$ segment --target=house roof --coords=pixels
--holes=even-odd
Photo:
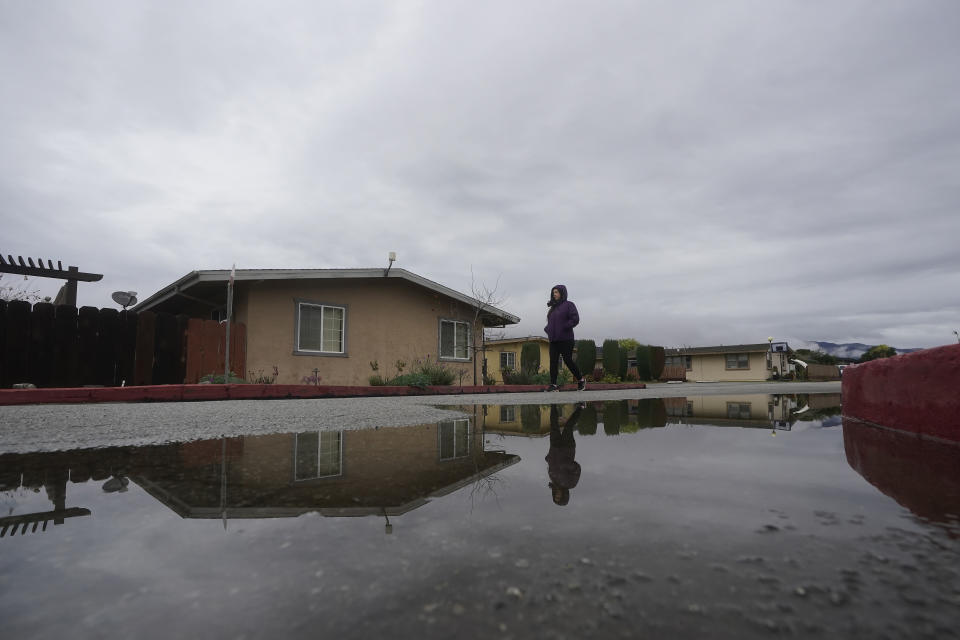
[[[696,347],[668,348],[664,350],[666,355],[699,355],[716,354],[739,353],[765,352],[770,351],[770,344],[766,343],[761,343],[757,344],[723,345],[718,346]]]
[[[234,278],[235,282],[277,280],[362,279],[401,279],[474,307],[483,304],[478,300],[404,269],[393,268],[386,272],[384,268],[357,268],[353,269],[236,269]],[[230,277],[230,270],[199,270],[191,272],[145,299],[134,307],[132,311],[159,310],[172,309],[172,302],[177,300],[201,304],[213,309],[226,306],[226,284]],[[491,305],[484,305],[481,320],[485,326],[500,326],[519,323],[520,318]]]

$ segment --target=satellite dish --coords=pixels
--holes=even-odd
[[[137,292],[131,291],[124,292],[122,291],[118,291],[111,294],[113,301],[120,305],[125,309],[137,302],[137,297],[136,299]]]

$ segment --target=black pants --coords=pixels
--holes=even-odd
[[[550,342],[549,352],[550,358],[550,374],[551,384],[556,384],[558,376],[560,359],[562,357],[565,364],[573,375],[575,380],[579,380],[583,377],[572,356],[574,345],[574,340],[568,340],[564,341]]]

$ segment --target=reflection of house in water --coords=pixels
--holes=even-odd
[[[488,405],[483,407],[483,427],[486,434],[519,435],[529,437],[542,437],[548,435],[550,431],[550,408],[539,405]],[[565,406],[558,406],[561,417],[564,413]]]
[[[67,507],[68,483],[78,484],[91,481],[107,481],[106,490],[123,490],[123,481],[117,482],[114,474],[121,460],[126,460],[128,455],[117,456],[116,451],[129,451],[126,449],[107,450],[84,450],[76,452],[64,452],[0,455],[0,491],[9,492],[25,489],[39,491],[42,487],[53,509],[0,517],[0,537],[46,531],[50,523],[57,525],[65,524],[68,519],[92,514],[89,509],[80,507]]]
[[[798,407],[797,398],[788,395],[747,394],[734,396],[719,395],[684,398],[664,398],[668,415],[672,422],[687,424],[705,424],[719,426],[735,426],[751,428],[772,428],[782,430],[790,430],[791,426],[796,420],[794,413]]]
[[[496,451],[484,451],[482,432],[473,428],[473,418],[417,426],[377,429],[276,434],[179,445],[182,462],[179,468],[131,476],[138,485],[185,518],[257,518],[294,516],[314,511],[327,516],[394,515],[405,513],[429,501],[477,481],[519,461],[519,457]]]
[[[0,456],[0,469],[15,470],[18,478],[54,471],[64,478],[73,477],[75,481],[127,477],[184,518],[255,518],[288,517],[316,511],[325,516],[398,515],[485,478],[519,461],[519,457],[500,451],[484,451],[482,430],[474,429],[475,417],[415,426],[360,430],[324,431],[263,435],[135,448],[130,447],[55,453]],[[90,468],[102,469],[96,475],[89,473]]]

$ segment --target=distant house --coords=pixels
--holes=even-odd
[[[538,344],[540,351],[540,368],[544,370],[549,369],[549,341],[546,337],[529,336],[523,337],[489,340],[485,342],[486,373],[495,380],[497,384],[503,384],[502,369],[519,370],[521,365],[521,352],[524,344],[529,343]]]
[[[380,375],[389,379],[397,373],[397,361],[405,362],[408,373],[417,359],[443,363],[461,377],[464,384],[479,383],[480,369],[474,346],[480,344],[483,327],[501,327],[519,322],[518,317],[403,269],[241,269],[236,271],[233,304],[233,321],[246,325],[246,370],[271,372],[275,365],[278,369],[277,383],[298,384],[316,371],[322,385],[366,385],[373,372],[371,363],[378,363]],[[222,319],[226,317],[228,270],[194,271],[145,299],[134,310],[184,314],[190,317]]]
[[[793,372],[793,366],[789,361],[789,357],[793,352],[785,342],[774,343],[749,344],[665,349],[665,365],[684,367],[687,381],[704,382],[737,381],[760,381],[779,378]]]

